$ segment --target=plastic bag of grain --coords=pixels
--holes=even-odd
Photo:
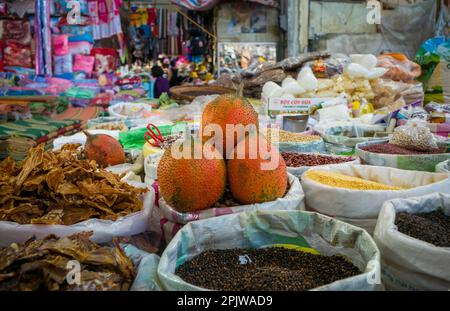
[[[433,192],[441,192],[450,194],[450,174],[442,173],[434,173],[415,171],[403,170],[385,167],[345,164],[326,166],[311,169],[302,175],[301,182],[305,195],[305,199],[306,209],[319,212],[319,213],[334,217],[346,222],[365,229],[372,234],[376,224],[379,212],[383,204],[386,200],[398,198],[405,198],[423,195]],[[315,171],[320,171],[341,174],[379,183],[389,186],[404,188],[404,190],[357,190],[340,187],[335,187],[324,184],[308,178],[308,173]]]
[[[399,232],[395,224],[396,214],[400,212],[411,214],[429,213],[433,211],[441,209],[445,215],[450,216],[450,195],[439,193],[433,193],[424,196],[406,199],[398,199],[387,201],[383,206],[380,213],[374,235],[374,238],[381,252],[382,270],[382,279],[387,289],[394,290],[441,290],[446,291],[450,289],[450,270],[448,266],[450,262],[450,248],[446,247],[438,247],[434,245],[414,238]]]
[[[386,140],[380,140],[378,141],[369,142],[358,144],[356,147],[356,155],[361,159],[361,163],[363,164],[389,167],[407,170],[422,171],[435,172],[436,168],[436,165],[450,158],[450,153],[424,154],[408,154],[404,155],[396,154],[390,154],[376,153],[364,150],[363,148],[370,146],[389,142]]]
[[[448,160],[443,162],[442,162],[437,165],[436,168],[436,172],[450,173],[450,160]]]
[[[301,211],[276,211],[253,211],[202,220],[188,223],[174,238],[163,253],[157,270],[158,282],[164,290],[205,290],[185,282],[175,274],[176,269],[197,255],[207,250],[242,248],[261,248],[273,245],[288,247],[303,250],[313,249],[324,255],[331,256],[339,253],[351,260],[354,265],[360,269],[361,274],[320,287],[314,290],[328,290],[332,291],[353,290],[366,291],[380,289],[379,280],[379,252],[375,243],[368,233],[361,229],[320,214]]]
[[[245,205],[230,207],[218,207],[196,212],[183,213],[177,211],[169,205],[167,203],[162,197],[159,200],[159,206],[152,215],[152,219],[153,223],[159,222],[161,226],[161,232],[166,243],[169,243],[178,231],[185,225],[196,220],[212,218],[224,215],[239,213],[245,211],[264,211],[287,210],[304,210],[304,196],[302,188],[298,179],[292,175],[288,174],[288,180],[290,188],[284,197],[271,202],[262,203],[262,204]],[[153,219],[158,217],[160,219]]]

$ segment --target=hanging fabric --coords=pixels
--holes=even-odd
[[[216,0],[172,0],[172,3],[179,6],[186,8],[190,10],[202,11],[211,9],[212,8],[220,1]]]

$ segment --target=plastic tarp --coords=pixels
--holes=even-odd
[[[382,140],[380,141],[369,142],[358,144],[356,147],[356,153],[363,164],[389,167],[408,170],[421,171],[435,172],[436,165],[450,158],[450,153],[432,154],[410,155],[397,155],[374,153],[360,149],[375,144],[385,143],[389,140]]]
[[[350,290],[367,291],[380,289],[376,278],[379,273],[379,252],[376,245],[368,233],[363,230],[320,214],[300,211],[253,211],[202,220],[189,223],[178,233],[162,254],[157,273],[159,283],[164,290],[193,291],[203,289],[187,283],[175,274],[177,268],[206,250],[242,248],[260,248],[275,245],[293,246],[302,249],[312,248],[327,256],[338,254],[344,255],[363,272],[359,275],[332,283],[318,288],[315,290]]]
[[[423,195],[433,192],[441,192],[450,194],[450,174],[442,173],[436,173],[402,170],[386,167],[345,164],[340,165],[327,166],[310,169],[338,173],[397,187],[405,188],[405,190],[357,190],[333,187],[309,179],[302,175],[301,182],[305,195],[305,202],[307,210],[313,210],[325,215],[332,216],[356,226],[366,229],[369,233],[373,233],[380,210],[383,204],[386,200],[398,198],[405,198]]]
[[[401,212],[412,214],[429,213],[436,210],[441,209],[444,214],[450,217],[450,195],[439,193],[433,193],[420,197],[392,200],[385,203],[380,213],[374,236],[376,242],[382,255],[382,280],[388,290],[435,290],[448,291],[450,288],[450,271],[449,267],[450,259],[450,247],[438,247],[432,244],[414,238],[399,232],[395,222],[396,214]]]

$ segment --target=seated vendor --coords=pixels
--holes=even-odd
[[[153,66],[151,72],[152,76],[157,80],[155,80],[154,89],[154,95],[155,99],[160,97],[162,93],[168,93],[170,88],[169,81],[164,75],[164,73],[163,69],[159,66]]]

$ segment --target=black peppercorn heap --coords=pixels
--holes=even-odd
[[[316,255],[291,249],[277,248],[253,249],[237,249],[205,251],[177,269],[176,274],[186,282],[205,289],[231,291],[299,291],[313,289],[333,282],[360,274],[360,270],[344,257],[338,255],[327,257],[328,256]]]
[[[445,215],[442,211],[438,210],[427,214],[413,214],[401,213],[397,214],[395,223],[397,226],[399,231],[407,235],[420,240],[433,244],[438,247],[450,247],[450,217]]]

